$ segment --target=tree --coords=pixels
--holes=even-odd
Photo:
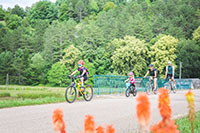
[[[176,55],[176,49],[178,41],[177,39],[169,35],[164,35],[166,36],[161,37],[155,44],[150,47],[149,57],[151,58],[151,64],[153,64],[155,68],[159,71],[160,74],[164,75],[164,71],[166,66],[167,66],[168,62],[168,60],[169,62],[170,60],[176,69],[175,61],[177,56]]]
[[[56,63],[52,65],[52,67],[48,72],[48,80],[50,84],[54,86],[59,86],[57,85],[62,86],[67,86],[65,85],[69,84],[70,80],[67,80],[67,75],[69,75],[69,71],[67,69],[64,64],[62,64],[59,62]]]
[[[110,11],[108,10],[112,9],[116,8],[116,5],[112,2],[107,2],[103,10],[106,11]]]
[[[14,8],[11,9],[11,14],[15,14],[23,18],[24,18],[26,14],[23,8],[22,9],[19,5],[15,5]]]
[[[8,15],[5,17],[5,21],[8,28],[12,29],[16,29],[17,27],[21,25],[21,21],[22,21],[21,17],[18,17],[20,16],[13,14],[15,15]]]
[[[50,23],[51,21],[52,23],[52,21],[57,19],[58,17],[58,12],[57,8],[54,3],[51,3],[50,1],[44,0],[46,1],[40,1],[34,4],[30,10],[28,14],[28,16],[30,20],[31,23],[35,23],[38,19],[43,19],[41,20],[48,19]]]
[[[65,65],[69,71],[72,71],[75,67],[77,64],[77,62],[80,58],[81,52],[75,47],[73,46],[75,45],[70,45],[69,47],[64,50],[64,55],[61,60],[61,63]]]
[[[143,76],[145,72],[146,65],[146,60],[147,47],[146,49],[147,44],[143,41],[140,40],[133,36],[127,36],[123,39],[120,39],[119,41],[120,43],[124,43],[125,46],[122,46],[116,49],[116,50],[111,58],[112,60],[112,67],[114,71],[122,75],[126,75],[127,73],[131,71],[134,72],[135,76]]]
[[[12,65],[13,60],[12,53],[8,51],[4,51],[6,52],[2,52],[0,55],[0,63],[1,61],[0,66],[0,82],[1,84],[5,84],[6,82],[6,76],[7,74],[10,75],[12,71],[13,68]]]
[[[200,74],[199,70],[200,62],[200,45],[196,44],[197,43],[193,40],[187,40],[183,39],[178,43],[177,50],[177,63],[178,69],[179,71],[179,62],[182,62],[182,78],[200,78]],[[178,73],[177,75],[178,77],[179,72],[180,71],[176,72]]]
[[[90,0],[89,4],[89,8],[90,12],[95,13],[97,13],[99,10],[99,8],[97,4],[96,0]]]
[[[5,14],[6,14],[1,5],[0,8],[0,21],[4,20]]]
[[[78,1],[75,6],[75,12],[78,17],[78,21],[81,22],[84,17],[87,16],[88,12],[86,6],[83,1],[84,0],[78,0]]]
[[[31,59],[30,68],[30,83],[33,85],[37,85],[42,83],[45,84],[47,79],[47,71],[45,70],[47,63],[43,58],[40,53],[36,53]]]
[[[59,14],[58,15],[60,20],[65,21],[70,20],[68,19],[73,18],[74,11],[72,3],[70,2],[65,1],[64,3],[63,1],[59,7]]]
[[[193,40],[195,40],[199,45],[200,43],[200,26],[194,31],[193,36]]]
[[[26,84],[26,79],[27,81],[26,75],[27,69],[29,66],[30,60],[29,53],[27,49],[23,50],[19,48],[19,50],[18,48],[14,55],[13,63],[12,65],[15,71],[16,78],[15,81],[18,81],[18,84]]]
[[[46,60],[51,64],[53,64],[61,60],[63,55],[63,50],[68,46],[72,44],[72,43],[75,38],[75,28],[76,22],[70,19],[70,20],[66,22],[62,22],[60,23],[57,21],[56,21],[50,26],[46,29],[46,31],[44,35],[44,49],[42,53],[43,56],[45,60]]]

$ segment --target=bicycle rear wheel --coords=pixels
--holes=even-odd
[[[66,88],[65,94],[65,98],[68,103],[72,103],[76,100],[77,94],[76,88],[72,86],[70,86]]]
[[[90,101],[93,97],[93,90],[92,86],[88,85],[87,84],[83,93],[83,97],[85,100],[86,101]]]

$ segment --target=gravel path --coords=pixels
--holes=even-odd
[[[123,133],[134,132],[138,127],[136,115],[136,98],[131,96],[132,97],[127,98],[123,95],[113,95],[111,96],[103,96],[94,98],[91,102],[77,101],[73,104],[63,103],[51,104],[32,106],[17,107],[13,108],[0,109],[0,133],[53,133],[52,121],[51,116],[52,118],[52,111],[56,108],[62,108],[64,111],[64,119],[66,123],[66,127],[67,133],[79,133],[83,130],[83,126],[85,115],[92,114],[95,118],[96,125],[102,125],[113,124],[116,129],[117,133]],[[173,112],[173,118],[181,117],[181,116],[185,115],[188,111],[187,107],[187,103],[184,95],[186,91],[179,91],[175,94],[170,94],[172,110]],[[152,114],[151,119],[151,123],[155,123],[161,119],[158,108],[157,109],[158,103],[158,95],[150,95],[151,109]],[[195,94],[195,101],[196,111],[200,109],[200,90],[192,90]]]

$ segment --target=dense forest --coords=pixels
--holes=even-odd
[[[176,68],[175,72],[177,78],[179,74],[179,63],[182,62],[182,78],[200,78],[200,73],[199,69],[200,65],[200,0],[57,0],[55,3],[45,0],[36,3],[29,7],[23,8],[17,5],[13,8],[5,9],[0,5],[0,84],[5,84],[8,77],[10,84],[37,85],[66,86],[70,81],[67,76],[77,68],[77,61],[82,58],[85,62],[85,66],[89,71],[91,83],[93,74],[104,75],[127,75],[128,71],[133,71],[136,76],[144,76],[148,68],[148,64],[152,63],[159,71],[159,76],[164,75],[165,67],[170,59]]]

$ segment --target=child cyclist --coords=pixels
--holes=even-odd
[[[126,87],[130,89],[131,84],[134,88],[134,91],[136,91],[136,88],[134,76],[133,72],[129,72],[128,76],[129,74],[129,78],[126,80],[124,81],[128,83],[126,83]],[[127,82],[128,80],[130,82]]]
[[[83,60],[79,60],[78,63],[78,69],[73,72],[70,76],[74,75],[75,73],[79,71],[80,73],[81,88],[81,91],[84,91],[83,84],[84,86],[84,81],[88,80],[88,76],[89,72],[88,72],[87,68],[84,67],[83,64],[84,66],[84,61]]]

